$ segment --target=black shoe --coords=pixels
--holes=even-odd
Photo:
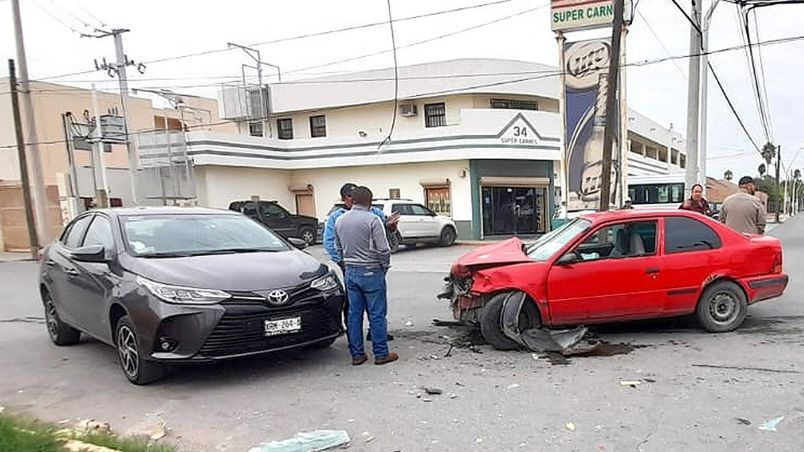
[[[372,338],[371,331],[369,330],[366,337],[366,340],[370,342],[372,341]],[[391,333],[387,334],[387,341],[393,341],[395,338]]]

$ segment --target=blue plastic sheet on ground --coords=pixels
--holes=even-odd
[[[323,451],[348,444],[350,440],[347,432],[342,430],[320,430],[309,432],[302,432],[298,433],[292,438],[280,441],[271,441],[250,449],[249,452],[314,452]]]
[[[784,419],[784,415],[776,418],[769,420],[761,425],[759,428],[759,430],[774,432],[777,431],[777,428]]]

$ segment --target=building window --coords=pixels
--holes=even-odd
[[[260,121],[253,121],[249,123],[249,135],[255,137],[264,137],[264,132],[263,123]]]
[[[527,110],[538,110],[538,105],[536,101],[515,100],[511,99],[490,99],[490,107],[493,109],[504,109]]]
[[[686,168],[686,155],[682,154],[680,154],[679,158],[680,158],[679,162],[679,166],[682,168]]]
[[[326,137],[326,120],[324,115],[320,115],[318,116],[312,116],[309,118],[310,122],[310,129],[311,137],[315,138],[318,137]]]
[[[440,215],[451,216],[451,204],[450,187],[425,187],[425,200],[428,208]]]
[[[679,162],[679,152],[680,151],[673,149],[671,153],[671,162],[673,165],[677,165]]]
[[[429,128],[430,127],[437,127],[446,126],[446,112],[445,103],[439,103],[437,104],[425,104],[425,126]]]
[[[288,140],[293,138],[293,126],[291,117],[284,119],[278,119],[277,122],[278,138]]]
[[[401,199],[401,192],[399,188],[392,188],[390,189],[389,190],[389,198],[392,199]]]

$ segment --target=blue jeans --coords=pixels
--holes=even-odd
[[[363,336],[363,318],[364,312],[368,312],[369,323],[372,334],[372,345],[375,358],[383,358],[388,356],[387,335],[387,289],[384,271],[380,268],[369,268],[354,266],[347,266],[345,278],[349,303],[349,313],[347,333],[349,341],[349,346],[351,357],[357,357],[365,355]]]

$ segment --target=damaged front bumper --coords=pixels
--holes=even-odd
[[[457,278],[451,275],[444,278],[445,284],[441,293],[436,296],[441,300],[448,300],[455,320],[474,323],[479,321],[478,312],[482,305],[481,295],[470,291],[474,282],[472,278]]]

